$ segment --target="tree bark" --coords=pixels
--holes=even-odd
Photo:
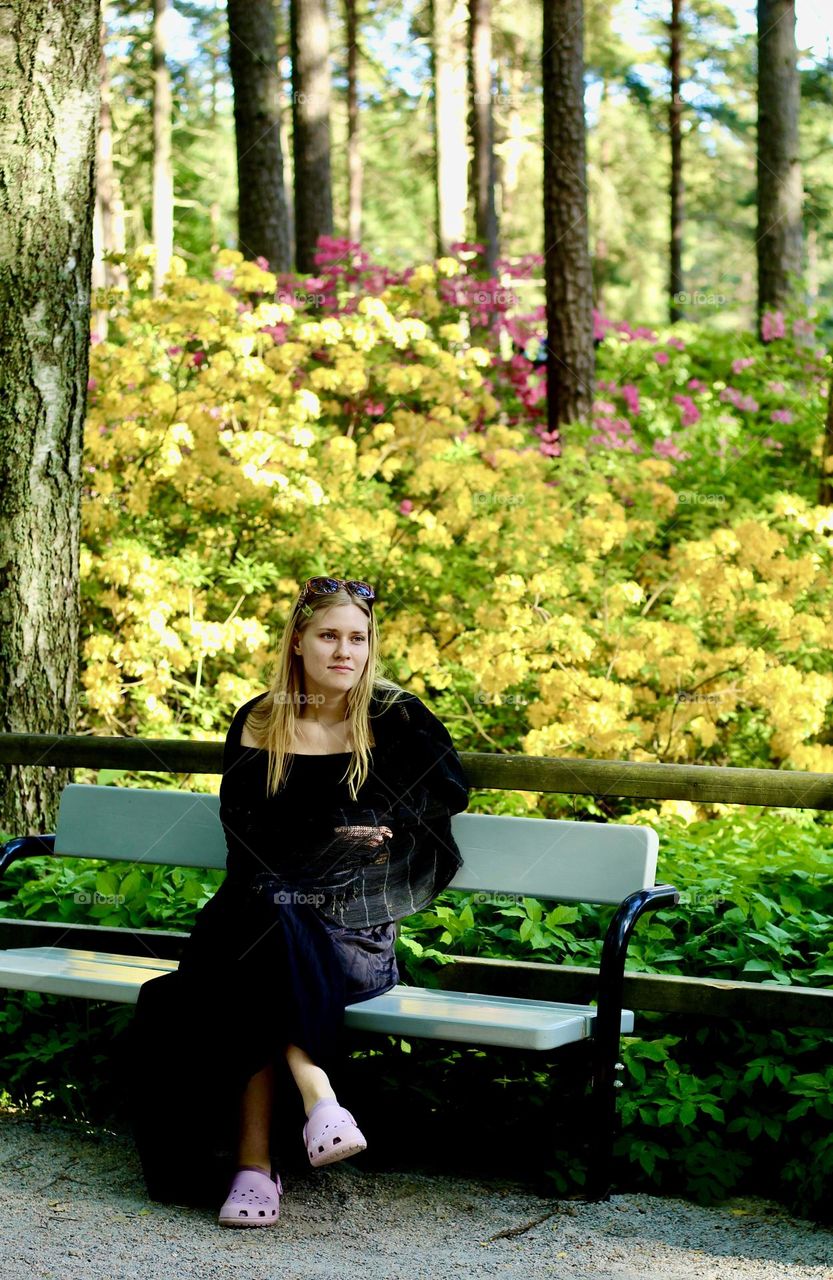
[[[119,180],[113,161],[113,139],[110,74],[106,52],[108,0],[102,0],[99,68],[100,84],[100,108],[96,150],[96,200],[94,216],[94,253],[92,269],[92,289],[105,288],[127,289],[125,269],[104,260],[104,253],[123,253],[125,249],[124,209]],[[95,311],[93,318],[93,330],[100,340],[106,340],[108,333],[108,312],[106,308]]]
[[[766,311],[786,307],[800,284],[802,265],[802,183],[799,147],[799,85],[796,57],[794,0],[758,0],[757,11],[758,35],[758,102],[757,157],[758,221],[757,232],[758,282],[758,324]]]
[[[499,252],[497,219],[495,201],[496,171],[494,144],[494,106],[492,90],[492,69],[491,0],[470,0],[469,80],[471,93],[472,168],[473,172],[475,239],[484,245],[483,264],[490,277],[495,277]]]
[[[333,235],[333,221],[330,152],[330,105],[331,93],[329,27],[326,0],[290,0],[290,20],[293,98],[293,153],[294,157],[296,268],[300,273],[315,273],[314,255],[319,237]]]
[[[171,152],[172,100],[169,68],[167,63],[168,31],[171,15],[169,0],[154,0],[153,57],[153,179],[152,202],[152,236],[155,248],[153,282],[153,296],[157,297],[161,292],[170,264],[173,251],[173,177]]]
[[[682,39],[681,9],[683,0],[671,0],[671,20],[669,24],[669,58],[670,80],[669,123],[671,157],[670,178],[670,263],[669,286],[669,316],[672,324],[684,317],[680,296],[684,290],[682,266],[684,202],[684,191],[682,151],[681,45]]]
[[[443,256],[450,252],[453,243],[466,241],[468,149],[466,118],[467,86],[467,34],[468,14],[465,0],[432,0],[433,55],[432,60],[436,168],[437,256]]]
[[[0,731],[71,734],[77,730],[79,645],[79,558],[82,449],[88,375],[95,145],[99,108],[100,13],[97,0],[13,0],[0,10],[0,227],[0,341],[5,391],[0,400]],[[45,763],[38,767],[2,766],[0,828],[17,835],[54,831],[60,793],[73,774]]]
[[[592,277],[588,241],[583,46],[583,0],[551,0],[544,4],[542,74],[543,78],[544,198],[544,263],[546,292],[548,421],[549,431],[589,413],[592,404],[595,361],[593,344]]]
[[[347,43],[347,120],[348,124],[347,143],[348,187],[348,238],[357,245],[361,240],[362,212],[362,169],[360,144],[357,81],[358,53],[358,25],[355,0],[344,0],[345,32]]]
[[[238,190],[238,249],[251,262],[263,256],[272,272],[289,272],[291,264],[280,133],[279,77],[276,65],[276,38],[273,0],[228,0],[227,7],[229,30],[229,65],[233,88]]]

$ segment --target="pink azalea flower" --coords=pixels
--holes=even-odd
[[[784,383],[779,381],[771,381],[766,384],[769,390],[775,393],[783,393],[786,389]]]
[[[166,354],[172,357],[181,353],[182,349],[180,346],[171,346],[166,348]]]
[[[755,362],[754,357],[743,357],[734,360],[731,367],[733,374],[738,374],[747,368],[751,367]]]
[[[763,314],[761,324],[761,334],[763,342],[768,342],[785,336],[785,330],[784,317],[782,312],[779,310],[774,312],[770,311]]]
[[[771,421],[775,423],[779,423],[787,425],[792,424],[794,420],[792,412],[788,410],[784,409],[782,410],[773,410],[770,415]]]
[[[700,420],[701,416],[700,412],[690,397],[676,393],[673,398],[674,402],[682,407],[681,425],[685,427],[694,424]]]
[[[639,397],[638,388],[633,384],[625,384],[622,388],[621,394],[629,411],[636,417],[639,413]]]
[[[413,502],[409,499],[403,499],[399,505],[399,512],[402,514],[409,514],[413,509]]]
[[[690,379],[687,385],[687,389],[693,392],[702,392],[707,390],[707,386],[701,381],[697,379]]]
[[[203,351],[195,351],[191,357],[191,362],[194,367],[200,367],[206,358],[206,353]]]
[[[656,352],[654,357],[657,363],[661,365],[667,365],[669,358],[667,352],[659,351],[661,352]]]
[[[88,378],[87,389],[89,391],[94,391],[97,386],[97,380],[94,378]]]
[[[671,438],[661,440],[654,441],[654,453],[660,457],[671,458],[677,460],[684,460],[690,457],[690,454],[683,452]]]
[[[673,336],[667,340],[667,345],[675,348],[681,351],[685,350],[685,343],[679,337]]]

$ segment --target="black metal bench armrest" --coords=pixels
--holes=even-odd
[[[615,1079],[620,1041],[625,959],[631,934],[640,916],[647,911],[678,904],[680,893],[672,885],[662,884],[636,891],[626,897],[616,910],[606,933],[600,964],[593,1051],[593,1099],[592,1130],[593,1156],[587,1192],[591,1201],[610,1199],[612,1152],[616,1117],[615,1086],[624,1083]]]
[[[49,855],[54,855],[55,834],[46,834],[44,835],[32,835],[13,838],[0,846],[0,880],[11,863],[19,859],[27,857]]]

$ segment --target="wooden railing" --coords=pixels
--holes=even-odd
[[[611,760],[602,761],[461,752],[461,759],[472,789],[516,790],[651,800],[671,799],[786,808],[833,809],[833,775],[796,771],[648,763]],[[632,972],[625,975],[624,997],[627,1008],[734,1019],[745,1024],[833,1028],[833,989]],[[35,734],[0,734],[0,764],[124,770],[192,775],[222,773],[222,742]],[[457,957],[440,970],[439,981],[449,989],[581,1002],[595,1000],[598,970],[527,961]]]

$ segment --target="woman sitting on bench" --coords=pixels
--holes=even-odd
[[[339,1104],[329,1077],[341,1062],[344,1008],[392,989],[400,979],[395,957],[396,921],[424,909],[450,883],[463,861],[451,833],[450,816],[467,808],[470,788],[447,729],[423,702],[383,675],[372,587],[365,582],[318,577],[306,581],[285,627],[269,689],[238,708],[224,745],[219,811],[228,849],[226,880],[198,914],[177,970],[143,983],[131,1029],[129,1094],[131,1123],[149,1194],[154,1199],[198,1204],[216,1195],[235,1169],[218,1221],[224,1226],[268,1226],[277,1223],[282,1182],[275,1168],[273,1099],[280,1090],[276,1072],[297,1086],[306,1116],[302,1137],[310,1165],[320,1167],[360,1152],[368,1145],[351,1113]]]

